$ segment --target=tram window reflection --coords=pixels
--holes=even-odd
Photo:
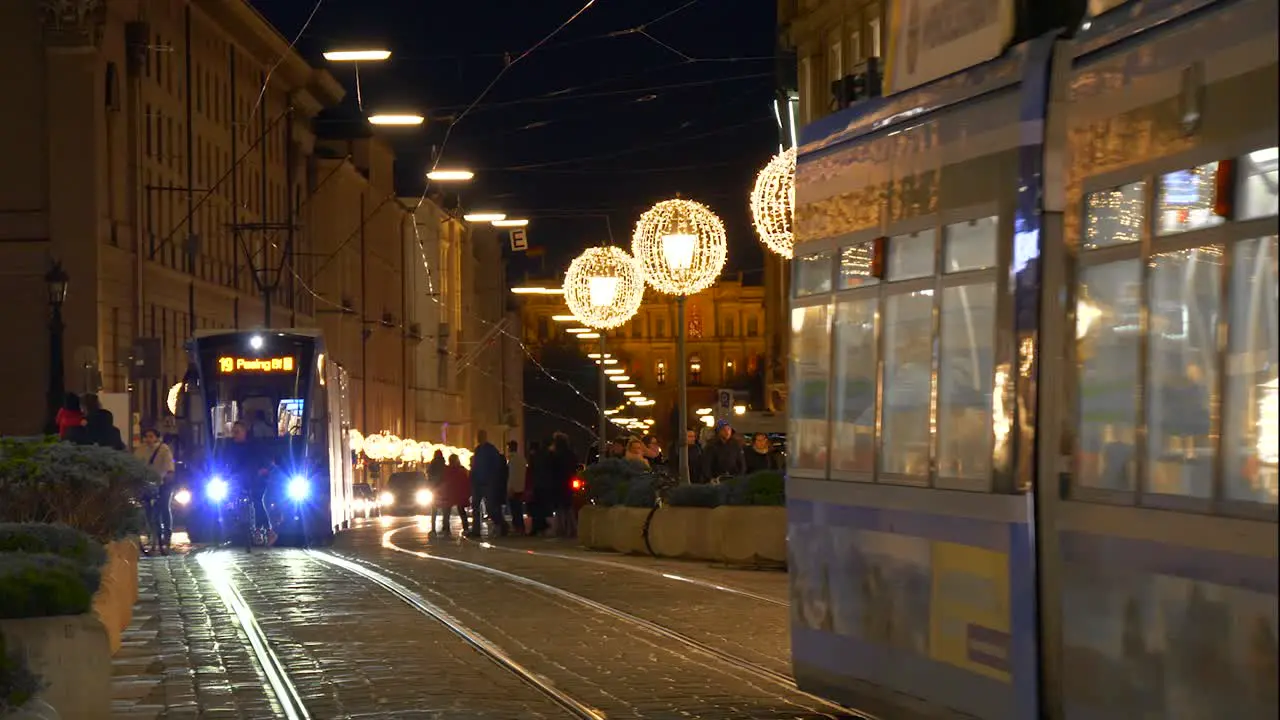
[[[1252,152],[1243,158],[1240,164],[1239,186],[1237,194],[1237,219],[1244,220],[1274,216],[1280,213],[1280,200],[1278,166],[1280,162],[1280,149],[1273,147]]]
[[[790,436],[787,443],[795,450],[788,453],[793,468],[825,471],[827,467],[828,443],[828,401],[830,377],[831,333],[830,305],[818,305],[792,309],[792,332],[790,380],[792,389]]]
[[[798,297],[827,293],[832,291],[833,271],[832,265],[833,255],[829,252],[824,252],[811,255],[798,257],[794,261],[794,293]]]
[[[1078,427],[1079,448],[1077,481],[1081,486],[1114,490],[1133,490],[1135,486],[1135,446],[1138,417],[1138,399],[1141,293],[1141,262],[1135,259],[1082,268],[1076,302],[1076,326],[1078,369]]]
[[[881,472],[927,478],[929,471],[930,416],[932,382],[933,290],[925,290],[889,296],[885,304],[884,327],[884,387]]]
[[[948,273],[990,268],[996,265],[996,257],[998,218],[993,216],[948,225],[945,230],[944,271]]]
[[[1214,162],[1193,168],[1167,173],[1160,177],[1157,207],[1158,234],[1167,235],[1216,226],[1224,222],[1224,218],[1215,213],[1216,187],[1218,163]]]
[[[995,283],[982,283],[943,289],[941,306],[938,411],[938,473],[940,477],[974,480],[990,478],[991,464],[992,403],[994,370],[993,359],[995,319]]]
[[[1275,236],[1238,242],[1235,246],[1230,291],[1229,340],[1223,413],[1223,443],[1225,478],[1225,494],[1228,499],[1276,504],[1280,455],[1280,392],[1277,373],[1280,368],[1280,329],[1277,264],[1279,246]]]
[[[920,232],[895,236],[890,239],[888,244],[889,256],[887,279],[892,282],[935,275],[934,256],[937,231],[931,228]]]
[[[1217,381],[1216,337],[1220,308],[1221,247],[1209,246],[1158,254],[1151,257],[1148,299],[1148,369],[1146,383],[1147,418],[1146,490],[1150,493],[1211,498],[1215,451],[1211,415]]]
[[[1125,186],[1089,194],[1086,200],[1086,212],[1085,249],[1093,249],[1135,243],[1140,240],[1143,224],[1145,182],[1137,182]]]
[[[843,290],[878,284],[879,280],[872,273],[874,246],[872,242],[866,242],[841,249],[839,273],[840,277],[839,289]]]
[[[875,325],[877,298],[841,301],[837,307],[835,326],[836,350],[836,382],[833,419],[832,470],[842,472],[856,472],[869,474],[873,472],[876,362]]]

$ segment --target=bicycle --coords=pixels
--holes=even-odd
[[[658,509],[668,504],[670,491],[679,485],[679,480],[664,470],[652,472],[652,481],[655,498],[653,506],[646,517],[643,525],[642,532],[646,550],[654,557],[658,557],[651,546],[649,534],[651,522]]]

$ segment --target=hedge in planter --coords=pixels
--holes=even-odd
[[[671,490],[668,496],[668,504],[674,507],[713,508],[720,505],[722,492],[719,486],[707,484],[688,484],[677,486]]]
[[[749,475],[736,477],[721,482],[719,486],[721,505],[736,506],[785,506],[785,477],[776,471],[762,470]]]
[[[605,459],[586,468],[582,474],[588,499],[595,504],[607,507],[626,503],[632,496],[632,485],[639,485],[650,473],[638,464],[618,459]],[[650,479],[650,493],[652,487]]]
[[[93,596],[100,582],[100,571],[60,556],[49,554],[16,553],[0,553],[0,619],[47,617],[84,614],[90,612]]]
[[[100,567],[107,562],[106,547],[87,534],[64,524],[30,523],[12,523],[0,522],[0,553],[11,552],[42,553],[57,555],[91,567]]]
[[[38,676],[30,670],[25,661],[19,654],[9,652],[4,636],[0,633],[0,718],[21,708],[36,696],[43,689],[43,684]]]

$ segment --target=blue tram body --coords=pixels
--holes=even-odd
[[[201,331],[188,344],[191,365],[179,401],[180,435],[184,449],[185,484],[191,495],[186,524],[193,543],[215,541],[221,538],[219,509],[233,479],[230,445],[234,422],[247,424],[253,451],[273,466],[266,479],[265,505],[280,545],[305,546],[328,544],[337,532],[349,528],[355,502],[349,441],[350,424],[347,372],[329,359],[320,332],[292,329],[251,331]]]
[[[1277,4],[1271,0],[1131,3],[1092,19],[1069,40],[1057,33],[1008,49],[1000,58],[897,95],[868,101],[806,127],[798,159],[793,274],[788,504],[793,666],[800,687],[886,718],[990,718],[1275,717],[1277,713],[1277,370],[1280,366],[1277,271]]]

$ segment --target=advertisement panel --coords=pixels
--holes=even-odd
[[[884,78],[884,95],[890,95],[915,87],[998,57],[1013,38],[1015,15],[1012,0],[895,0],[889,17],[888,54]]]

